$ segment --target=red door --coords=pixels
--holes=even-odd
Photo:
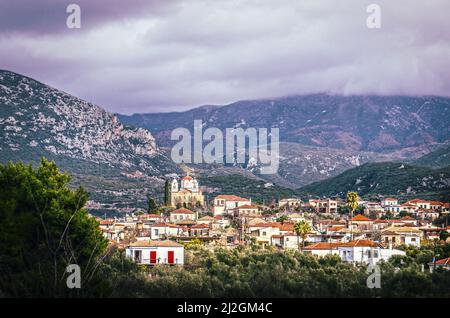
[[[174,264],[174,251],[168,251],[168,263],[170,264]]]
[[[150,264],[156,264],[157,254],[157,252],[155,251],[150,251]]]

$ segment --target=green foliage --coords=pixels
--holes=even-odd
[[[302,238],[302,244],[304,247],[304,245],[307,235],[311,230],[311,228],[310,223],[304,220],[302,220],[294,224],[294,232],[299,236]]]
[[[398,197],[408,198],[412,196],[417,197],[426,196],[427,199],[437,199],[445,202],[450,201],[450,188],[445,180],[450,178],[450,166],[439,169],[435,169],[413,166],[405,164],[392,162],[383,162],[379,163],[367,163],[357,167],[345,171],[337,176],[302,187],[297,191],[301,196],[309,195],[333,197],[334,196],[344,197],[347,192],[356,191],[363,196],[369,196],[377,194],[388,195],[394,195]]]
[[[355,211],[359,204],[359,198],[357,193],[355,192],[351,192],[347,193],[347,198],[346,200],[347,206],[353,214],[354,210]]]
[[[440,168],[442,168],[450,165],[450,145],[447,145],[421,157],[413,161],[413,164],[419,166],[429,167],[433,169]]]
[[[148,201],[147,213],[159,213],[159,209],[157,203],[156,205],[156,201],[152,198],[150,197],[149,196]]]
[[[82,290],[69,290],[66,285],[65,274],[66,265],[77,264],[81,267],[82,278],[82,284],[89,286],[95,273],[98,258],[104,253],[107,243],[98,227],[98,223],[94,218],[90,217],[83,207],[87,200],[88,195],[82,187],[72,191],[67,185],[71,177],[65,173],[61,173],[55,163],[42,159],[39,168],[35,171],[31,165],[9,163],[5,165],[0,165],[0,205],[0,267],[2,271],[0,278],[0,289],[8,295],[17,296],[70,296],[82,292]]]
[[[281,223],[286,221],[288,220],[288,216],[287,215],[283,215],[279,217],[276,219],[276,221]]]
[[[171,194],[170,185],[170,181],[168,178],[165,182],[164,195],[164,205],[166,206],[170,206],[171,202]]]
[[[449,281],[450,277],[450,271],[433,273],[423,272],[410,267],[397,269],[390,263],[381,263],[381,289],[369,289],[366,284],[368,276],[365,266],[354,266],[342,262],[338,256],[332,255],[321,258],[304,255],[296,251],[279,251],[271,249],[264,250],[250,247],[239,247],[233,250],[223,249],[217,249],[213,251],[201,248],[187,252],[190,261],[187,268],[158,266],[150,270],[153,278],[146,284],[145,293],[147,297],[332,297],[450,297]],[[196,291],[195,295],[192,294],[192,289]]]

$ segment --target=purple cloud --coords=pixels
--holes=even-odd
[[[448,0],[420,1],[376,1],[382,8],[382,29],[367,29],[366,24],[366,6],[374,1],[349,0],[343,5],[331,0],[303,1],[297,0],[273,1],[268,0],[232,1],[219,0],[165,1],[26,1],[14,1],[0,9],[0,67],[28,75],[99,105],[111,111],[125,113],[181,110],[198,105],[233,102],[240,99],[261,98],[294,94],[325,92],[344,94],[365,94],[450,95],[450,21],[447,17],[450,7]],[[65,5],[73,2],[79,4],[82,10],[82,30],[70,30],[65,27]]]

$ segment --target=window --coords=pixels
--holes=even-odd
[[[154,232],[157,237],[159,234],[159,229],[155,229]]]
[[[416,238],[411,238],[411,242],[416,242]]]
[[[135,250],[134,253],[134,258],[136,262],[141,262],[141,251],[139,250]]]
[[[373,257],[375,258],[378,258],[378,250],[374,250],[374,251],[373,255],[374,253]]]
[[[262,236],[266,236],[267,235],[265,231],[263,231],[262,234]]]

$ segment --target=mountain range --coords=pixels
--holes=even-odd
[[[148,196],[161,197],[164,179],[187,170],[198,176],[209,192],[239,193],[267,201],[285,196],[299,195],[310,196],[339,195],[351,188],[364,194],[385,193],[399,194],[442,193],[448,189],[448,175],[450,132],[450,99],[441,97],[365,96],[338,96],[321,94],[278,98],[267,100],[243,101],[223,106],[204,106],[184,112],[124,115],[109,113],[102,108],[25,76],[13,72],[0,70],[0,162],[20,160],[36,164],[41,156],[47,157],[72,174],[74,186],[83,185],[90,191],[92,200],[104,204],[91,207],[100,211],[144,207]],[[213,127],[224,129],[233,127],[280,128],[280,169],[276,175],[260,175],[256,165],[218,165],[204,164],[176,165],[170,158],[170,130],[179,127],[192,129],[194,119],[201,119],[205,124],[204,128]],[[390,176],[401,164],[405,167],[401,172],[407,172],[414,180],[402,177],[396,181]]]
[[[237,127],[245,128],[250,127],[279,128],[281,141],[313,146],[333,148],[356,151],[390,152],[410,149],[415,150],[431,144],[440,144],[450,141],[450,98],[429,96],[412,97],[404,96],[341,96],[322,94],[314,94],[261,100],[241,101],[222,106],[205,106],[182,112],[118,115],[122,122],[150,130],[160,145],[171,145],[170,133],[174,128],[181,127],[192,129],[194,119],[202,119],[205,128],[214,127],[221,129]]]
[[[159,145],[169,147],[175,142],[170,140],[170,134],[173,129],[181,127],[193,131],[193,121],[200,118],[204,125],[203,129],[215,126],[223,131],[227,128],[280,128],[280,169],[276,175],[258,175],[258,165],[240,165],[241,168],[249,170],[260,178],[290,188],[295,188],[335,176],[344,171],[368,162],[397,161],[410,162],[450,142],[450,99],[445,97],[423,96],[418,97],[400,96],[341,96],[321,94],[314,94],[261,100],[243,101],[221,106],[203,106],[183,112],[156,113],[125,115],[117,115],[122,122],[147,129],[154,135]],[[215,171],[220,170],[226,174],[227,166],[214,166]],[[194,165],[193,168],[203,170],[204,166]],[[209,174],[212,170],[207,168],[204,173]]]

